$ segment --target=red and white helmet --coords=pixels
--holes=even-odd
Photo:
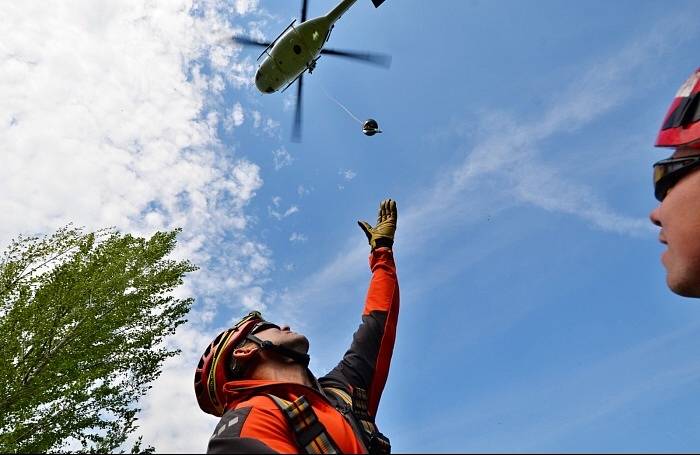
[[[676,94],[665,118],[655,144],[658,147],[677,147],[682,146],[700,149],[700,69],[699,67],[681,87]]]
[[[260,313],[256,311],[249,314],[235,325],[219,334],[207,347],[199,362],[195,372],[194,384],[196,396],[200,407],[205,412],[219,417],[223,414],[225,405],[223,387],[225,383],[235,378],[235,373],[231,368],[231,358],[233,350],[242,343],[258,324],[266,322]]]

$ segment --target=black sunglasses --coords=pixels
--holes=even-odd
[[[655,190],[655,196],[658,201],[663,201],[669,189],[675,185],[678,181],[692,170],[696,168],[700,165],[700,155],[692,156],[678,158],[670,158],[656,162],[653,166],[653,178]]]
[[[262,320],[262,321],[258,323],[254,326],[250,332],[251,335],[253,335],[269,328],[274,328],[279,329],[281,328],[277,325],[273,323],[266,321]]]

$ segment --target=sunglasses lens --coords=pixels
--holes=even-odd
[[[660,161],[654,164],[653,169],[653,178],[655,189],[655,196],[660,202],[664,199],[668,190],[688,171],[696,166],[700,161],[700,157],[689,157],[686,159],[669,159]]]
[[[657,185],[662,178],[668,174],[667,169],[667,167],[661,164],[655,164],[654,167],[653,173],[653,177],[654,185]]]
[[[254,327],[250,334],[253,334],[258,333],[264,330],[271,328],[275,328],[280,329],[278,328],[280,327],[275,324],[266,321],[262,321]]]

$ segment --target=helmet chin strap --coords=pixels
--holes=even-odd
[[[280,345],[275,344],[268,340],[263,341],[254,335],[249,334],[246,338],[260,346],[261,350],[267,350],[272,351],[284,357],[286,357],[301,365],[305,368],[307,368],[311,357],[308,355]]]

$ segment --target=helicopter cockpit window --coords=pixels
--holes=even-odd
[[[300,54],[302,50],[300,45],[296,44],[294,44],[293,47],[294,52],[298,55]]]
[[[258,71],[255,76],[255,80],[257,83],[261,77],[261,73],[262,72]]]

